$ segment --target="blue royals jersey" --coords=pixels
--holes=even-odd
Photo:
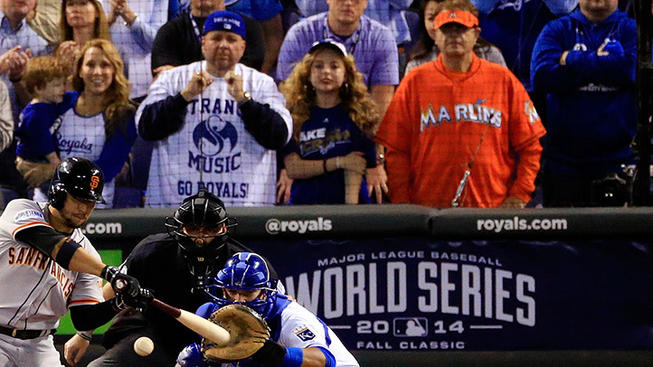
[[[340,156],[343,157],[352,152],[357,151],[364,153],[368,168],[376,166],[375,150],[373,141],[362,133],[362,132],[351,119],[348,113],[342,105],[327,109],[316,107],[311,108],[309,119],[302,125],[299,143],[293,138],[282,151],[284,157],[292,153],[297,153],[303,160],[322,160]],[[290,204],[345,204],[345,193],[344,172],[341,168],[321,175],[305,179],[295,179],[292,186]],[[371,199],[368,194],[365,180],[363,180],[359,197],[359,203],[370,203]]]
[[[271,330],[271,339],[284,347],[309,348],[321,348],[328,351],[335,358],[335,367],[359,367],[358,362],[342,343],[334,332],[319,318],[295,301],[290,301],[285,295],[277,295],[271,314],[266,320]],[[199,307],[196,314],[208,319],[211,314],[220,307],[216,304],[209,302]],[[240,361],[234,363],[210,364],[210,366],[233,367],[259,367],[262,366],[249,359]]]

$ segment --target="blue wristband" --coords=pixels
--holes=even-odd
[[[301,367],[303,360],[303,351],[301,348],[291,347],[286,347],[286,353],[283,360],[281,366],[286,367]]]

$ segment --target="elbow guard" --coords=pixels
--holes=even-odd
[[[52,253],[56,245],[60,242],[65,239],[58,252],[55,261],[60,265],[67,270],[74,252],[81,246],[52,228],[47,226],[34,226],[20,231],[15,235],[15,239],[25,243],[43,252],[49,256],[52,256]]]

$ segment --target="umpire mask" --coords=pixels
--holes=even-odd
[[[198,283],[203,283],[205,276],[209,274],[217,260],[220,251],[227,241],[229,229],[235,225],[235,220],[229,218],[223,203],[219,198],[202,188],[197,194],[184,199],[181,205],[175,212],[173,217],[166,217],[165,224],[168,234],[175,239],[188,263],[191,272],[196,278]]]

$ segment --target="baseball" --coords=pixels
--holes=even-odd
[[[138,355],[143,356],[147,356],[153,352],[154,346],[153,342],[149,337],[143,336],[144,337],[139,337],[134,343],[134,350]]]

